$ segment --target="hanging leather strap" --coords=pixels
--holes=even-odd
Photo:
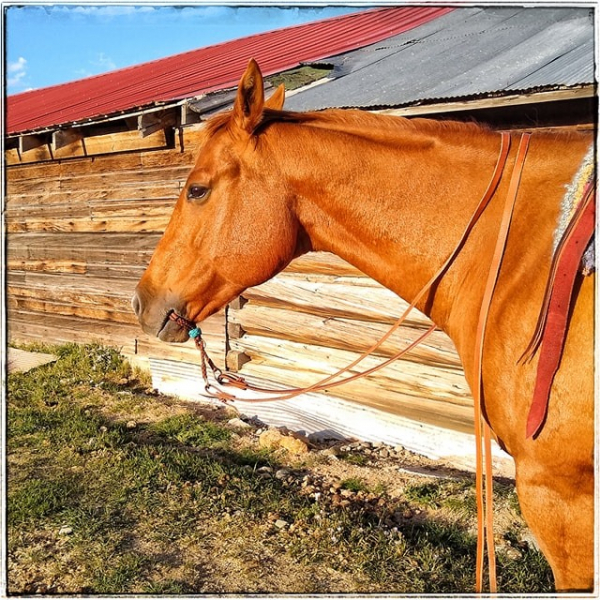
[[[541,343],[539,360],[537,367],[535,388],[526,427],[526,438],[537,436],[546,418],[551,387],[560,362],[566,336],[567,324],[576,275],[583,254],[594,232],[595,224],[595,191],[593,183],[589,183],[585,191],[584,195],[557,249],[552,265],[541,314],[536,333],[527,351],[525,360],[530,360]]]
[[[530,134],[522,134],[505,202],[504,209],[493,256],[489,269],[478,321],[474,351],[474,370],[476,374],[473,391],[475,412],[476,468],[476,480],[478,519],[478,538],[476,568],[476,592],[481,593],[483,585],[484,550],[484,538],[487,544],[490,588],[490,593],[497,592],[495,553],[493,539],[493,486],[491,456],[491,433],[488,423],[482,419],[482,404],[483,400],[482,377],[483,352],[486,328],[491,302],[500,271],[520,182],[528,150]],[[483,465],[485,459],[485,486],[483,480],[484,470]]]

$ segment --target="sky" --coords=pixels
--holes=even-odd
[[[254,6],[250,7],[198,4],[192,4],[188,1],[188,6],[164,6],[139,3],[135,5],[84,4],[4,5],[5,55],[5,74],[7,95],[71,81],[256,33],[349,13],[361,9],[347,6],[299,7]]]

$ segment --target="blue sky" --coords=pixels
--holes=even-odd
[[[358,10],[356,7],[326,6],[322,8],[261,6],[244,7],[207,5],[163,6],[138,3],[137,5],[110,5],[70,4],[5,6],[6,60],[5,75],[8,95],[86,77],[256,33],[339,15]]]

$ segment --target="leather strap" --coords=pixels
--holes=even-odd
[[[476,467],[476,480],[478,519],[478,538],[476,568],[476,592],[481,593],[483,585],[483,567],[484,559],[483,540],[486,539],[488,554],[490,586],[490,593],[497,592],[495,554],[493,539],[493,485],[491,459],[491,432],[488,423],[483,421],[483,437],[482,433],[482,375],[483,351],[486,327],[493,293],[497,282],[504,254],[515,203],[528,149],[530,134],[522,134],[505,202],[503,214],[481,304],[474,350],[474,359],[475,382],[473,390],[475,413]],[[483,463],[485,459],[485,487],[483,483]]]
[[[582,200],[558,247],[552,267],[543,308],[543,321],[539,334],[533,337],[536,343],[533,347],[533,354],[541,342],[540,354],[537,368],[535,389],[526,427],[526,438],[534,437],[538,435],[546,418],[551,387],[560,362],[566,336],[567,325],[576,274],[583,254],[594,232],[595,224],[595,196],[593,184],[589,184]]]

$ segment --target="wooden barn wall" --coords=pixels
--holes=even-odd
[[[240,368],[241,373],[263,381],[275,381],[296,387],[308,386],[352,362],[387,332],[409,304],[338,257],[325,253],[314,253],[297,259],[283,272],[264,284],[246,291],[240,308],[229,310],[231,353],[238,352],[251,359]],[[464,432],[472,431],[472,399],[453,343],[442,331],[436,331],[431,337],[408,354],[405,360],[399,360],[368,376],[328,391],[332,396],[416,421]],[[403,325],[370,357],[360,363],[351,373],[369,369],[408,345],[432,325],[430,320],[416,309]]]
[[[149,356],[193,360],[196,355],[192,344],[168,345],[153,339],[142,332],[132,311],[130,301],[136,284],[150,258],[192,164],[197,134],[188,130],[171,148],[125,152],[88,157],[11,165],[6,170],[5,229],[6,233],[8,337],[10,341],[99,342],[121,348],[124,354],[141,358]],[[222,365],[225,354],[225,311],[211,318],[204,328],[212,352]]]
[[[149,360],[157,385],[185,396],[198,381],[197,352],[191,343],[169,346],[142,333],[130,307],[130,298],[162,232],[191,165],[196,150],[197,130],[187,129],[177,139],[173,149],[152,150],[10,166],[7,170],[7,199],[6,206],[8,335],[12,341],[97,341],[119,347],[127,355]],[[406,303],[344,261],[324,252],[298,258],[282,273],[263,285],[247,290],[243,298],[203,325],[211,355],[221,365],[225,362],[254,381],[306,387],[348,363],[383,334],[404,310]],[[328,392],[333,407],[350,403],[360,422],[360,409],[386,415],[391,421],[419,424],[433,432],[443,430],[461,435],[472,432],[472,401],[453,343],[440,330],[404,359],[372,375]],[[369,368],[413,340],[429,325],[428,319],[417,311],[361,368]],[[298,410],[288,404],[272,411],[281,422],[298,411],[300,423],[307,421],[300,401]],[[315,426],[315,430],[334,420],[344,421],[344,411],[337,408]],[[582,119],[577,127],[593,128],[594,117]],[[415,428],[415,449],[419,450],[419,430]],[[553,123],[537,123],[540,129]]]

